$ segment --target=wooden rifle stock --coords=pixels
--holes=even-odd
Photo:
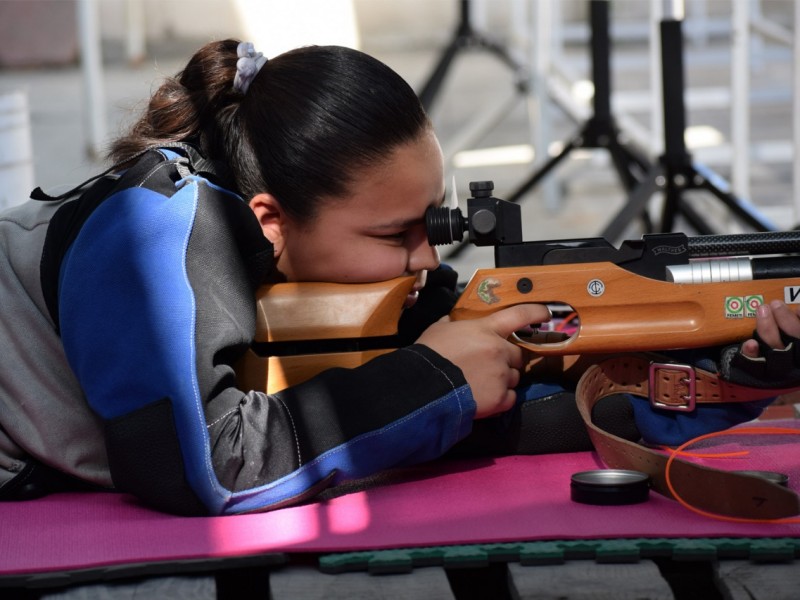
[[[703,347],[738,342],[751,336],[755,326],[755,306],[777,298],[797,303],[800,278],[781,278],[709,283],[676,283],[640,276],[610,262],[601,262],[477,269],[450,315],[454,320],[480,318],[501,309],[524,303],[561,304],[570,306],[578,315],[579,330],[569,338],[552,341],[552,335],[513,336],[515,342],[541,356],[569,356]],[[391,343],[404,303],[415,278],[405,277],[373,284],[294,283],[265,286],[258,291],[258,318],[255,342],[237,369],[241,386],[271,393],[302,382],[331,367],[355,367],[397,346]],[[338,349],[325,349],[335,341],[340,343]]]
[[[703,347],[736,342],[750,337],[755,329],[755,307],[775,299],[787,299],[800,288],[800,278],[784,278],[712,283],[675,283],[642,277],[610,262],[482,269],[476,271],[451,314],[452,319],[478,318],[496,310],[525,302],[569,305],[579,316],[579,331],[562,341],[537,343],[535,335],[529,340],[516,339],[519,344],[540,355],[559,355],[668,350]]]
[[[307,380],[322,371],[335,367],[351,368],[398,347],[392,337],[396,334],[399,317],[416,278],[409,276],[382,282],[362,284],[308,283],[284,283],[262,286],[257,293],[257,321],[254,342],[236,368],[240,387],[272,393]]]

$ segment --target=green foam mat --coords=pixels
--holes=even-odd
[[[371,573],[407,573],[417,567],[438,566],[457,568],[476,568],[499,562],[518,562],[524,565],[561,564],[569,560],[594,560],[599,563],[637,562],[642,559],[667,558],[678,561],[701,561],[732,559],[745,559],[760,562],[793,561],[800,556],[800,538],[637,538],[628,539],[568,540],[445,546],[340,553],[319,556],[319,567],[322,572],[332,574],[356,571],[367,571]]]

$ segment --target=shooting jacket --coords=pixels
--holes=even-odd
[[[181,514],[227,514],[272,508],[299,501],[329,485],[437,457],[470,432],[476,405],[460,369],[425,346],[411,345],[378,358],[358,368],[329,370],[299,386],[272,395],[238,388],[233,365],[252,341],[255,329],[255,290],[272,269],[272,251],[247,203],[197,170],[193,153],[163,149],[146,153],[122,175],[106,175],[79,192],[56,201],[31,201],[0,214],[0,290],[3,313],[0,334],[0,488],[18,484],[32,464],[41,464],[93,484],[132,493],[156,508]]]

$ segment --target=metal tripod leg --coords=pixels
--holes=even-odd
[[[600,119],[592,117],[576,136],[570,140],[559,153],[547,161],[513,192],[506,197],[509,201],[516,202],[529,191],[546,175],[575,149],[582,148],[606,149],[609,153],[615,168],[625,189],[629,191],[639,182],[650,166],[650,162],[631,148],[619,142],[619,133],[611,118]]]
[[[618,240],[632,221],[646,212],[647,206],[653,195],[665,179],[664,174],[664,167],[661,163],[652,166],[644,178],[629,196],[625,205],[615,216],[602,232],[601,236],[611,240]]]
[[[513,192],[504,198],[511,202],[518,202],[525,194],[536,186],[541,179],[542,179],[552,170],[576,148],[582,143],[583,135],[579,134],[570,140],[558,154],[552,157],[547,161],[527,180]]]
[[[511,201],[517,201],[530,190],[574,149],[583,148],[604,149],[609,152],[614,166],[618,173],[624,188],[630,192],[650,168],[650,160],[620,142],[620,132],[611,113],[610,39],[609,10],[609,0],[589,0],[589,16],[591,36],[590,44],[591,48],[592,75],[595,91],[593,102],[593,114],[586,122],[577,135],[573,137],[560,153],[546,162],[506,198]]]
[[[418,95],[419,99],[425,110],[429,112],[451,66],[460,51],[469,48],[481,48],[496,56],[516,73],[522,71],[522,66],[515,60],[504,46],[474,31],[471,25],[470,8],[469,0],[460,0],[460,21],[453,38],[445,49]]]
[[[694,184],[698,187],[710,192],[720,200],[739,218],[757,231],[775,231],[780,229],[763,215],[751,204],[733,194],[727,182],[710,170],[697,163],[693,163],[692,167],[695,173]]]
[[[660,23],[662,63],[665,151],[659,159],[659,163],[630,195],[628,202],[608,226],[605,233],[610,239],[616,239],[632,219],[641,214],[645,214],[646,204],[658,188],[664,193],[664,203],[660,222],[657,228],[660,232],[672,232],[678,217],[683,217],[690,227],[704,235],[718,233],[701,212],[685,200],[684,193],[689,190],[703,190],[710,193],[719,200],[739,219],[757,231],[775,231],[775,226],[757,211],[755,207],[734,195],[726,181],[709,169],[693,161],[685,145],[686,114],[684,102],[683,45],[681,20],[667,19]]]

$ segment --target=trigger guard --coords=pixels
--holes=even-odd
[[[523,340],[515,331],[508,339],[517,345],[533,352],[552,351],[561,349],[571,342],[574,336],[569,335],[563,332],[555,331],[548,331],[544,332],[537,332],[530,336],[526,336]]]

